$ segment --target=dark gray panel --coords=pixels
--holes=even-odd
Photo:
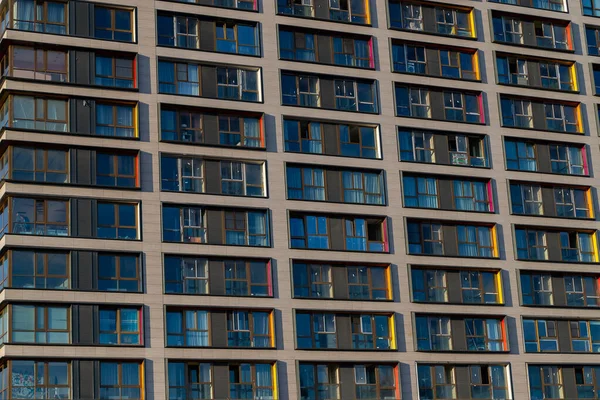
[[[452,270],[447,272],[448,297],[449,303],[462,303],[462,295],[460,275],[460,271],[454,271]]]
[[[91,77],[92,77],[91,70],[92,62],[95,62],[94,58],[94,54],[91,52],[76,50],[78,51],[70,51],[70,59],[72,55],[74,63],[70,64],[73,81],[71,81],[78,84],[87,85],[92,84]]]
[[[317,55],[318,61],[322,63],[333,64],[332,38],[330,36],[319,34],[317,34]]]
[[[540,71],[540,66],[539,62],[530,60],[528,61],[527,62],[527,69],[529,80],[529,85],[531,86],[538,87],[542,87]]]
[[[564,366],[562,369],[562,376],[564,388],[564,393],[565,399],[575,399],[579,398],[576,381],[575,370],[575,366]]]
[[[435,157],[436,163],[443,164],[450,164],[449,150],[448,143],[448,136],[441,134],[434,134],[434,147]]]
[[[221,194],[222,187],[221,184],[221,170],[220,162],[215,160],[205,160],[205,171],[206,193],[215,194]]]
[[[422,5],[423,23],[423,28],[425,32],[429,32],[436,33],[437,31],[437,26],[434,7]]]
[[[439,90],[430,90],[429,95],[431,110],[431,115],[433,119],[441,120],[445,120],[445,114],[444,105],[443,92]]]
[[[465,365],[456,365],[455,368],[455,372],[457,388],[457,399],[471,399],[470,369],[469,366]]]
[[[214,399],[225,399],[229,398],[230,394],[229,387],[229,366],[225,363],[213,363],[213,379],[214,387],[213,385],[214,395]]]
[[[68,7],[71,9],[70,13],[72,13],[74,17],[74,24],[71,25],[70,33],[78,36],[93,37],[91,26],[91,15],[93,15],[93,5],[89,3],[76,1],[71,3],[75,7]]]
[[[209,275],[210,289],[210,293],[214,295],[225,295],[224,264],[222,260],[209,260]]]
[[[94,366],[95,362],[88,360],[80,360],[79,363],[78,375],[79,377],[79,387],[80,399],[92,399],[97,398],[95,392],[95,388],[97,384],[95,377],[96,375]]]
[[[535,129],[540,129],[542,130],[547,129],[546,124],[545,113],[545,109],[544,104],[537,102],[532,102],[533,125]]]
[[[339,141],[339,136],[337,128],[337,125],[333,124],[322,124],[323,133],[324,139],[324,150],[325,154],[332,155],[339,155],[338,145]]]
[[[218,116],[215,114],[203,114],[203,126],[204,140],[206,144],[213,144],[215,145],[220,143],[219,133]]]
[[[335,299],[348,299],[348,289],[347,266],[333,266],[332,269],[333,286],[334,296]]]
[[[75,114],[75,124],[71,124],[71,131],[82,134],[91,134],[96,130],[92,128],[93,117],[95,110],[95,102],[91,100],[73,99],[70,105],[76,109],[71,109],[70,111]]]
[[[536,46],[537,48],[537,42],[535,34],[535,29],[534,22],[530,21],[522,20],[522,28],[524,44],[530,46]]]
[[[93,269],[94,261],[94,255],[92,252],[84,251],[77,251],[77,289],[84,290],[90,290],[94,289],[94,267]]]
[[[356,395],[355,390],[355,379],[354,366],[346,364],[342,364],[339,368],[340,378],[340,389],[341,399],[354,399]]]
[[[556,323],[557,332],[558,336],[559,352],[568,352],[572,351],[571,347],[570,330],[570,325],[569,321],[565,320],[558,320]]]
[[[71,151],[76,153],[76,178],[74,183],[79,184],[83,184],[88,185],[92,184],[92,163],[91,150],[81,149],[76,149]]]
[[[209,66],[203,65],[201,68],[201,74],[202,78],[201,87],[201,97],[212,98],[217,98],[217,75],[215,66]]]
[[[216,45],[215,41],[216,35],[216,31],[215,22],[211,21],[201,20],[200,23],[200,49],[207,51],[212,51],[216,50]]]
[[[95,236],[95,232],[93,230],[93,222],[92,220],[96,210],[93,207],[91,199],[75,199],[71,201],[72,207],[77,209],[77,218],[71,221],[71,225],[76,232],[76,237],[91,237]]]
[[[336,317],[337,346],[338,349],[352,349],[352,333],[351,316],[347,314],[337,314]]]
[[[95,322],[94,313],[94,305],[78,305],[78,323],[76,327],[74,324],[74,333],[78,331],[78,344],[87,345],[92,345],[96,343],[95,331],[98,326]]]
[[[344,222],[342,218],[338,217],[329,217],[330,239],[330,248],[333,250],[338,250],[342,251],[345,250],[344,226]]]
[[[463,318],[455,318],[457,317],[451,319],[451,333],[453,346],[453,350],[458,351],[466,351],[467,349],[465,322]]]
[[[457,237],[456,226],[450,225],[444,225],[442,228],[443,235],[444,255],[449,256],[458,256],[458,244]]]
[[[223,233],[224,229],[223,224],[223,211],[217,210],[213,210],[209,209],[207,212],[207,224],[208,236],[207,240],[208,244],[224,244]]]
[[[327,170],[326,173],[327,196],[327,200],[337,202],[343,201],[343,197],[341,183],[341,172],[337,170]]]
[[[315,13],[315,17],[321,19],[330,19],[329,16],[329,1],[327,0],[314,0]]]
[[[548,216],[556,216],[556,211],[554,195],[554,189],[551,187],[541,187],[542,194],[543,210],[543,215]]]
[[[336,107],[334,80],[330,78],[320,78],[319,83],[320,89],[321,107],[328,109],[335,109]]]
[[[452,179],[446,178],[438,178],[438,190],[440,201],[440,205],[441,209],[448,210],[452,210],[455,208],[453,198],[453,186]]]
[[[559,232],[555,232],[549,231],[551,232],[547,232],[546,237],[548,249],[548,257],[550,261],[561,261],[562,259],[560,236]]]
[[[563,277],[559,275],[553,275],[552,278],[553,305],[557,306],[566,306],[566,293],[564,281]]]
[[[532,1],[530,0],[520,0],[519,5],[526,7],[532,7]]]
[[[441,74],[440,62],[439,49],[427,48],[426,51],[427,73],[434,76],[440,76]]]
[[[211,343],[212,347],[227,347],[228,343],[227,336],[227,312],[223,310],[214,310],[210,312],[211,332]]]
[[[538,168],[539,172],[551,172],[552,170],[550,159],[550,152],[548,144],[542,144],[538,143],[536,146],[537,160]]]

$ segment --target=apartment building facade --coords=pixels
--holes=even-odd
[[[1,122],[0,145],[0,399],[199,399],[314,400],[557,399],[600,398],[600,281],[597,213],[600,153],[600,5],[588,0],[275,0],[124,0],[4,0],[0,5]]]

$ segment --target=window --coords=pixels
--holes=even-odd
[[[393,316],[372,314],[356,314],[350,316],[350,322],[352,326],[352,349],[365,349],[370,350],[374,349],[381,350],[387,350],[392,349],[396,346],[392,341],[392,337],[390,331],[390,324],[394,323]]]
[[[377,111],[373,84],[350,80],[345,80],[335,79],[334,82],[336,105],[335,109],[342,110],[375,113]]]
[[[204,193],[204,160],[197,157],[181,157],[161,154],[161,189],[167,191],[191,192],[200,193]]]
[[[167,310],[166,316],[167,346],[200,347],[206,347],[210,345],[210,336],[209,323],[210,315],[209,311],[203,310]]]
[[[247,117],[243,118],[232,116],[227,116],[219,115],[218,119],[219,135],[219,144],[222,145],[240,147],[264,148],[264,140],[262,132],[261,122],[262,120],[258,118],[251,118]]]
[[[142,375],[141,364],[136,362],[118,362],[100,361],[100,400],[117,398],[124,399],[142,399]]]
[[[67,82],[67,51],[48,50],[41,48],[17,46],[11,47],[12,55],[12,76],[18,78],[32,79],[56,82]]]
[[[452,344],[451,325],[450,318],[444,317],[438,317],[416,316],[416,325],[417,347],[417,351],[445,351],[452,350]]]
[[[165,292],[168,293],[209,294],[209,285],[208,260],[203,258],[179,257],[175,256],[164,256],[164,268]]]
[[[461,93],[457,92],[444,92],[444,101],[445,119],[449,121],[454,121],[474,123],[481,123],[480,105],[479,102],[480,102],[479,95]]]
[[[259,297],[272,295],[271,278],[271,270],[269,262],[259,261],[233,260],[224,260],[225,276],[225,294],[231,296],[255,296]]]
[[[67,101],[62,99],[43,98],[14,95],[12,97],[12,118],[9,125],[14,128],[58,132],[68,132],[68,120]]]
[[[63,2],[40,0],[17,0],[12,3],[13,20],[13,24],[12,28],[22,30],[58,34],[67,34],[67,4]]]
[[[521,20],[505,16],[493,16],[492,24],[493,28],[494,40],[497,41],[518,44],[523,44],[523,33]]]
[[[288,74],[281,74],[282,99],[283,105],[297,105],[309,107],[320,107],[320,99],[319,78],[315,76],[296,76]]]
[[[105,291],[139,292],[141,284],[141,278],[139,260],[139,255],[113,254],[100,253],[98,256],[98,290]]]
[[[329,249],[329,237],[328,218],[324,216],[314,216],[309,215],[305,216],[290,217],[290,230],[291,248]]]
[[[94,7],[94,16],[95,38],[120,41],[132,42],[134,41],[133,30],[133,14],[131,10],[105,7]]]
[[[515,236],[517,252],[517,259],[526,260],[548,260],[548,248],[546,240],[546,233],[542,231],[517,228],[519,229],[515,229]]]
[[[507,169],[512,170],[529,171],[533,172],[537,171],[536,146],[534,143],[505,139],[504,146],[505,147],[506,163]]]
[[[528,64],[526,59],[522,59],[504,56],[497,56],[496,61],[498,78],[498,82],[502,84],[518,85],[529,86],[530,84],[529,80],[528,67],[527,69]]]
[[[498,284],[501,278],[500,276],[500,272],[489,272],[470,270],[460,271],[460,275],[462,298],[462,303],[477,304],[500,304],[500,296]]]
[[[399,72],[419,74],[427,74],[426,52],[426,48],[422,46],[417,46],[406,44],[392,44],[392,64],[394,72]]]
[[[227,311],[227,329],[228,347],[241,347],[264,348],[269,348],[274,347],[273,336],[271,329],[271,312],[251,311]]]
[[[393,9],[397,12],[391,13],[390,11],[390,15],[394,14],[394,17],[390,17],[394,19],[401,16],[401,21],[396,22],[393,26],[400,28],[418,31],[423,31],[423,21],[422,8],[420,4],[412,4],[408,3],[404,4],[399,2],[398,7],[394,1],[394,3],[390,2],[390,5],[394,4]],[[396,7],[401,8],[396,10]]]
[[[167,44],[172,46],[174,45],[178,47],[194,49],[199,48],[199,26],[200,22],[197,18],[193,17],[177,16],[173,18],[176,26],[175,36],[173,38],[173,34],[172,30],[169,38],[162,37],[160,30],[163,29],[168,29],[172,27],[161,27],[163,23],[171,25],[174,23],[169,16],[168,18],[159,16],[159,44]],[[162,38],[165,42],[161,43]]]
[[[470,318],[465,320],[465,325],[467,350],[480,352],[484,351],[497,352],[507,350],[504,340],[505,335],[504,328],[504,321],[500,319],[494,319]]]
[[[329,0],[329,18],[333,21],[344,21],[359,24],[366,24],[370,23],[370,19],[368,15],[368,11],[366,9],[368,6],[366,2],[359,0]]]
[[[325,181],[325,170],[318,168],[287,166],[286,170],[287,188],[287,195],[289,199],[302,200],[322,201],[326,200]]]
[[[529,101],[505,98],[501,98],[502,125],[509,127],[530,128],[534,128],[533,122],[532,103]]]
[[[563,279],[564,281],[566,296],[566,302],[568,306],[585,307],[596,307],[600,306],[600,290],[597,276],[573,275],[565,275]]]
[[[222,99],[252,101],[254,102],[261,101],[261,97],[259,91],[259,71],[245,69],[219,66],[217,68],[217,97]]]
[[[522,301],[524,305],[554,305],[552,283],[552,276],[547,274],[535,273],[526,273],[522,272],[520,275]]]
[[[411,269],[411,285],[413,301],[418,302],[444,303],[448,301],[448,292],[447,271],[442,270]]]
[[[102,86],[122,88],[136,88],[134,67],[135,63],[134,59],[119,57],[96,55],[95,60],[95,84]]]
[[[70,362],[54,361],[47,362],[28,360],[9,360],[10,376],[10,386],[13,392],[9,394],[13,398],[25,398],[33,393],[41,399],[66,399],[71,398],[71,366]],[[2,370],[4,388],[8,388],[8,371]]]
[[[592,366],[586,366],[582,367],[574,367],[575,377],[578,398],[593,398],[600,389],[599,385],[600,373],[598,367]]]
[[[333,298],[333,285],[332,268],[330,265],[295,263],[294,261],[293,270],[294,297],[303,298]]]
[[[316,61],[315,48],[315,34],[311,33],[287,31],[280,29],[279,32],[279,50],[280,58],[284,59],[302,61]]]
[[[493,207],[489,198],[489,194],[491,191],[490,182],[483,182],[463,180],[453,180],[452,193],[454,200],[454,205],[456,210],[489,212],[493,210]]]
[[[97,222],[98,220],[97,235],[98,238],[118,239],[127,240],[134,240],[138,239],[138,212],[136,204],[116,203],[98,203],[97,207]]]
[[[398,132],[400,147],[400,157],[401,161],[410,161],[430,163],[435,163],[434,134],[420,131],[408,131],[399,129]]]
[[[135,308],[105,308],[101,307],[99,311],[99,343],[106,345],[138,345],[142,343],[141,334],[141,317],[140,310]]]
[[[382,205],[384,203],[383,194],[383,181],[380,173],[374,173],[351,171],[342,171],[343,200],[347,203],[372,204]]]
[[[578,106],[571,106],[553,103],[545,103],[546,122],[546,128],[550,130],[556,131],[576,133],[580,132],[579,123],[579,110]]]
[[[15,343],[39,343],[66,344],[70,343],[70,307],[49,306],[19,305],[12,305],[11,341]]]
[[[205,213],[200,207],[189,207],[167,206],[163,205],[163,240],[169,242],[200,243],[206,243],[206,232]]]
[[[357,218],[344,218],[345,249],[349,251],[383,252],[387,250],[383,237],[383,233],[385,221],[371,219]]]
[[[175,400],[179,398],[193,398],[194,395],[200,398],[211,398],[213,393],[212,374],[212,366],[210,363],[182,362],[176,362],[168,361],[169,400]]]
[[[472,37],[476,36],[472,33],[472,29],[470,21],[472,11],[465,11],[447,8],[435,7],[435,15],[437,27],[437,33],[455,36]]]
[[[575,66],[562,64],[546,62],[540,62],[540,70],[542,85],[545,88],[559,90],[572,91],[576,89],[572,78],[571,70]]]
[[[162,109],[160,114],[161,122],[161,139],[163,140],[187,143],[195,143],[202,144],[205,140],[203,129],[203,115],[199,112],[195,112],[183,110],[179,111],[166,109]]]
[[[335,314],[308,313],[296,312],[296,344],[298,349],[310,349],[337,348],[337,344],[336,321]]]
[[[389,365],[355,365],[354,369],[356,389],[355,394],[357,400],[363,399],[365,400],[378,398],[385,399],[390,399],[396,397],[396,375],[394,367]]]
[[[221,161],[221,194],[264,197],[266,195],[265,191],[264,176],[264,164],[246,162],[230,161]]]
[[[269,246],[268,231],[268,222],[266,212],[262,211],[253,212],[245,211],[225,211],[225,244],[232,245],[240,245],[265,247]]]
[[[585,28],[587,43],[588,55],[595,56],[600,55],[600,29],[595,27],[587,26]]]
[[[542,198],[542,189],[539,185],[511,183],[510,188],[511,208],[513,213],[527,215],[544,215],[544,210]]]
[[[138,186],[137,179],[137,157],[134,155],[100,153],[98,153],[96,155],[96,184],[102,186],[107,186],[125,188],[134,188]]]
[[[581,352],[596,353],[600,352],[600,321],[590,321],[581,320],[577,321],[569,321],[571,340],[571,350],[574,352]]]
[[[162,93],[195,96],[201,96],[200,85],[200,71],[202,67],[198,64],[188,63],[179,63],[163,61],[159,60],[158,67],[159,92]]]
[[[301,362],[298,367],[299,385],[302,398],[311,399],[323,398],[328,399],[340,399],[340,382],[339,369],[337,365],[323,364],[312,364]]]
[[[133,138],[137,136],[136,122],[137,114],[136,106],[123,104],[96,104],[96,123],[95,134],[101,136],[107,136]]]
[[[579,147],[574,145],[560,144],[550,144],[550,154],[551,168],[553,173],[569,175],[588,175],[586,152],[584,147]]]
[[[395,85],[396,115],[402,117],[431,118],[431,111],[429,90],[425,88],[409,87]]]
[[[363,68],[372,68],[371,55],[371,40],[354,39],[339,37],[333,37],[333,57],[335,65],[352,66]]]
[[[523,331],[525,343],[525,352],[559,352],[557,324],[556,321],[548,320],[523,319]]]
[[[277,0],[277,11],[279,14],[290,15],[295,15],[307,17],[313,17],[314,15],[313,4],[312,0]]]
[[[51,200],[20,198],[12,198],[12,210],[11,214],[12,228],[11,232],[15,234],[26,235],[69,236],[69,202],[62,200]]]
[[[433,178],[416,176],[403,176],[403,185],[404,203],[406,207],[431,208],[439,208],[438,182],[437,178]]]
[[[579,262],[597,262],[595,239],[595,231],[591,233],[584,232],[567,231],[569,232],[560,232],[560,236],[562,261]]]
[[[475,257],[492,258],[497,256],[496,253],[494,239],[495,234],[494,227],[481,226],[457,225],[458,247],[458,252],[459,256],[468,257]]]
[[[589,218],[591,217],[590,207],[588,203],[589,189],[579,189],[564,187],[557,188],[554,188],[554,195],[557,215],[560,217]]]
[[[567,33],[567,25],[563,26],[554,25],[553,23],[547,22],[535,21],[534,26],[537,43],[539,47],[559,49],[565,49],[563,50],[572,49],[568,43],[568,39],[569,33]]]
[[[275,387],[273,372],[275,372],[272,364],[260,364],[249,364],[229,365],[229,388],[230,398],[234,399],[273,398]]]
[[[473,80],[479,79],[476,65],[477,63],[477,58],[476,53],[471,53],[462,51],[448,50],[439,50],[439,54],[441,63],[441,76],[449,78]]]
[[[408,243],[409,245],[408,250],[409,254],[426,255],[444,255],[442,229],[442,225],[433,223],[407,222]]]
[[[424,400],[443,399],[456,399],[456,384],[454,367],[450,365],[430,365],[418,364],[417,369],[419,394],[419,398]]]
[[[471,365],[469,367],[471,390],[471,397],[474,398],[501,399],[508,399],[512,396],[510,394],[508,380],[506,372],[506,366],[502,365]]]
[[[564,398],[562,375],[562,371],[561,367],[533,365],[529,365],[528,369],[530,392],[531,398],[536,398],[559,399]]]
[[[257,56],[260,55],[260,51],[257,32],[257,27],[253,25],[248,25],[235,22],[216,22],[216,49],[218,52]]]
[[[593,0],[582,0],[583,6],[583,15],[589,16],[600,17],[600,4]]]
[[[52,183],[67,183],[69,179],[68,170],[68,151],[55,149],[40,149],[25,147],[18,147],[14,146],[9,148],[9,154],[12,156],[11,161],[11,178],[18,181],[32,181]]]
[[[389,267],[375,267],[353,266],[347,266],[348,295],[350,300],[379,300],[390,299],[388,268]]]
[[[10,254],[10,268],[11,272],[10,283],[10,287],[19,288],[62,289],[70,289],[69,277],[70,265],[68,253],[19,250],[12,250]]]

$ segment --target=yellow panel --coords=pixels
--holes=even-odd
[[[391,344],[391,349],[397,349],[396,335],[395,328],[395,314],[392,314],[388,320],[389,323],[390,335],[392,343]]]
[[[270,332],[271,332],[270,338],[271,346],[274,347],[276,346],[275,339],[275,329],[274,316],[274,312],[272,311],[269,315]]]
[[[273,394],[273,400],[277,400],[279,399],[278,392],[278,388],[277,369],[277,362],[276,362],[272,364],[272,374]]]
[[[388,300],[394,299],[393,298],[391,270],[391,266],[389,264],[386,268],[386,277],[387,293],[386,295]]]
[[[496,280],[498,295],[498,300],[499,304],[504,304],[503,293],[503,287],[502,282],[501,271],[497,271],[495,276]]]
[[[476,27],[474,14],[474,10],[471,10],[469,14],[470,19],[471,35],[474,38],[476,38]]]
[[[594,208],[592,198],[591,189],[587,189],[586,192],[586,202],[588,209],[590,213],[590,218],[594,218],[595,216]]]
[[[569,69],[571,77],[571,79],[573,83],[573,88],[576,92],[577,91],[579,90],[578,85],[577,75],[575,65],[575,63],[573,63],[570,67]]]

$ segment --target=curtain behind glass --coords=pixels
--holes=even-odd
[[[35,4],[33,0],[17,0],[15,6],[13,10],[14,28],[22,30],[35,31],[35,23],[26,21],[35,21],[35,14],[34,16],[35,9]]]
[[[475,244],[477,241],[477,231],[476,227],[472,227],[458,226],[459,248],[459,255],[473,257],[478,256],[477,245]]]

